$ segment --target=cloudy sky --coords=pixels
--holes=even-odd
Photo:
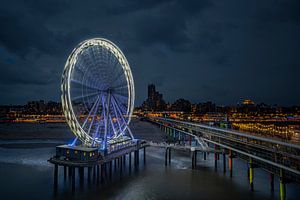
[[[123,0],[106,1],[58,0],[39,1],[29,0],[2,0],[0,10],[0,104],[23,104],[30,100],[42,99],[59,101],[60,91],[60,80],[65,61],[73,48],[82,40],[94,37],[104,37],[116,43],[122,50],[126,56],[131,66],[135,82],[137,106],[146,98],[147,93],[146,88],[149,83],[155,83],[159,91],[163,93],[166,100],[171,102],[178,98],[183,97],[194,102],[210,100],[222,105],[227,104],[235,104],[245,98],[250,98],[257,102],[286,105],[300,104],[300,0],[294,0],[234,0],[218,0],[212,1],[190,0],[171,0],[167,1],[155,0]]]

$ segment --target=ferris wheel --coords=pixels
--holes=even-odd
[[[72,52],[68,58],[64,68],[62,79],[61,89],[62,93],[61,98],[63,111],[67,122],[71,130],[82,143],[87,146],[96,146],[106,150],[108,142],[113,140],[117,140],[123,137],[129,137],[134,139],[132,134],[128,126],[133,112],[135,95],[134,90],[134,83],[130,67],[126,58],[120,49],[113,43],[107,39],[99,38],[82,41]]]

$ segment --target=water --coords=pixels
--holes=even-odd
[[[172,151],[172,159],[171,166],[164,167],[164,150],[152,147],[147,149],[146,165],[143,164],[143,152],[140,153],[140,163],[139,170],[129,173],[128,164],[121,176],[119,172],[113,172],[113,181],[108,181],[102,185],[92,184],[90,187],[86,182],[83,189],[79,189],[79,181],[76,179],[76,193],[72,194],[69,181],[64,182],[63,177],[63,169],[59,167],[59,188],[55,195],[53,191],[53,166],[46,161],[55,153],[55,145],[67,142],[63,139],[41,139],[39,140],[0,140],[0,193],[1,199],[64,199],[68,198],[81,199],[193,199],[278,199],[279,189],[279,184],[277,176],[275,179],[275,189],[274,193],[270,192],[269,185],[269,175],[260,169],[255,168],[254,181],[255,192],[250,192],[247,176],[246,163],[237,159],[234,160],[234,165],[233,178],[229,178],[229,173],[223,174],[222,158],[218,162],[218,171],[214,171],[214,159],[212,153],[208,156],[206,161],[203,160],[203,155],[198,152],[198,170],[191,170],[191,159],[188,153],[177,152]],[[300,192],[300,186],[291,183],[287,185],[287,199],[298,199]],[[148,127],[151,132],[160,130]]]

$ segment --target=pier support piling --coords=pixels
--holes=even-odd
[[[100,174],[101,180],[101,184],[105,183],[104,182],[104,164],[101,164],[101,170]],[[120,167],[122,168],[122,164]]]
[[[88,175],[87,179],[88,177],[88,182],[90,185],[91,181],[91,167],[88,167],[88,172],[87,177]]]
[[[120,164],[121,162],[120,167],[120,173],[121,175],[123,170],[123,166],[122,159],[123,161],[123,156],[121,156],[120,159]]]
[[[64,181],[66,181],[67,177],[67,168],[64,164],[63,169],[64,167]]]
[[[79,183],[81,190],[83,188],[84,180],[84,167],[80,167],[78,168],[79,178]]]
[[[229,165],[230,177],[232,177],[233,173],[233,157],[232,152],[233,151],[229,150]]]
[[[167,166],[167,162],[168,152],[168,148],[166,148],[165,151],[165,166]]]
[[[109,164],[109,178],[111,181],[112,177],[112,161],[110,161]]]
[[[171,164],[171,148],[169,148],[169,157],[168,160],[170,166]]]
[[[72,174],[72,172],[71,167],[68,167],[68,174],[69,180],[71,180]]]
[[[286,188],[285,183],[284,170],[282,169],[280,169],[280,200],[285,200],[286,198]]]
[[[58,166],[56,163],[54,166],[54,189],[57,190],[58,182]]]
[[[131,171],[131,162],[132,164],[131,157],[131,151],[129,154],[129,171]]]
[[[143,154],[144,158],[143,159],[145,165],[146,162],[146,147],[144,147],[143,150]]]
[[[214,147],[215,152],[214,153],[214,159],[215,171],[217,171],[217,163],[218,159],[217,148],[218,148],[216,144]]]
[[[226,173],[226,153],[224,148],[223,151],[223,173]]]
[[[96,180],[96,166],[93,166],[93,181],[95,184]]]
[[[196,150],[192,150],[192,169],[195,169],[197,165],[197,151]]]
[[[270,173],[270,189],[273,193],[274,189],[274,174],[272,173]]]
[[[97,179],[96,181],[98,186],[100,182],[100,179],[102,179],[102,177],[100,177],[101,175],[100,175],[100,165],[97,165],[96,170],[97,171],[96,174],[97,174]],[[101,166],[101,170],[102,170],[102,166]],[[102,180],[101,181],[102,181]]]
[[[250,157],[249,166],[249,174],[250,188],[252,192],[254,189],[254,182],[253,184],[254,176],[253,161],[252,157],[251,159]]]
[[[72,175],[72,192],[75,192],[75,168],[73,167],[69,168],[71,169]]]

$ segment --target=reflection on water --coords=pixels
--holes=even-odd
[[[55,151],[54,147],[58,141],[53,141],[52,147],[40,148],[35,147],[33,143],[28,142],[29,146],[24,145],[21,149],[18,145],[21,141],[10,141],[8,147],[0,147],[0,192],[2,199],[52,199],[55,197],[58,199],[69,197],[76,197],[76,199],[232,199],[278,199],[279,187],[277,178],[275,184],[276,187],[274,193],[269,192],[268,175],[259,169],[255,169],[254,192],[249,191],[246,168],[246,163],[234,159],[234,171],[232,180],[227,174],[224,175],[222,171],[222,160],[219,161],[219,167],[218,172],[214,171],[212,153],[205,162],[202,155],[198,153],[198,170],[191,170],[191,162],[190,155],[186,153],[172,153],[173,158],[170,166],[164,167],[164,149],[147,148],[147,161],[145,166],[142,161],[138,171],[133,171],[129,174],[128,165],[122,175],[117,171],[113,173],[113,181],[108,181],[102,185],[93,184],[89,186],[86,181],[84,189],[80,189],[76,179],[76,193],[72,195],[69,181],[64,182],[63,177],[62,168],[60,168],[59,179],[59,187],[56,195],[53,194],[53,167],[46,161]],[[287,195],[288,199],[295,199],[300,193],[298,185],[287,184]],[[2,146],[7,142],[1,141]],[[36,141],[38,145],[42,141]],[[15,144],[19,148],[13,148]]]
[[[172,161],[171,166],[164,167],[164,149],[147,148],[147,161],[145,166],[142,161],[142,151],[140,166],[138,171],[132,171],[130,175],[127,165],[126,170],[121,176],[119,172],[114,172],[112,181],[108,181],[102,185],[93,184],[89,187],[86,183],[83,190],[79,188],[79,181],[76,179],[76,193],[72,195],[69,181],[64,182],[63,177],[62,168],[59,169],[59,187],[56,195],[54,197],[53,188],[53,166],[46,161],[55,153],[55,145],[68,143],[72,137],[68,128],[65,124],[58,125],[44,124],[36,126],[28,124],[20,124],[16,127],[10,125],[0,124],[0,138],[8,138],[12,140],[0,140],[0,193],[1,199],[62,199],[72,197],[76,199],[188,199],[278,199],[279,189],[278,177],[275,181],[275,192],[271,193],[269,187],[269,175],[265,172],[259,169],[255,169],[254,186],[256,191],[250,192],[247,178],[246,163],[235,159],[234,164],[233,178],[231,179],[228,173],[223,175],[222,168],[222,159],[220,159],[217,172],[214,171],[214,159],[212,153],[208,156],[206,161],[203,160],[203,155],[198,152],[198,170],[191,170],[191,159],[189,154],[180,152],[172,152]],[[133,120],[131,127],[136,137],[156,141],[160,141],[164,139],[164,135],[159,128],[148,123]],[[291,184],[287,184],[287,199],[296,199],[300,195],[299,186]],[[22,138],[28,140],[17,140],[14,138]],[[45,138],[38,140],[33,138]]]

